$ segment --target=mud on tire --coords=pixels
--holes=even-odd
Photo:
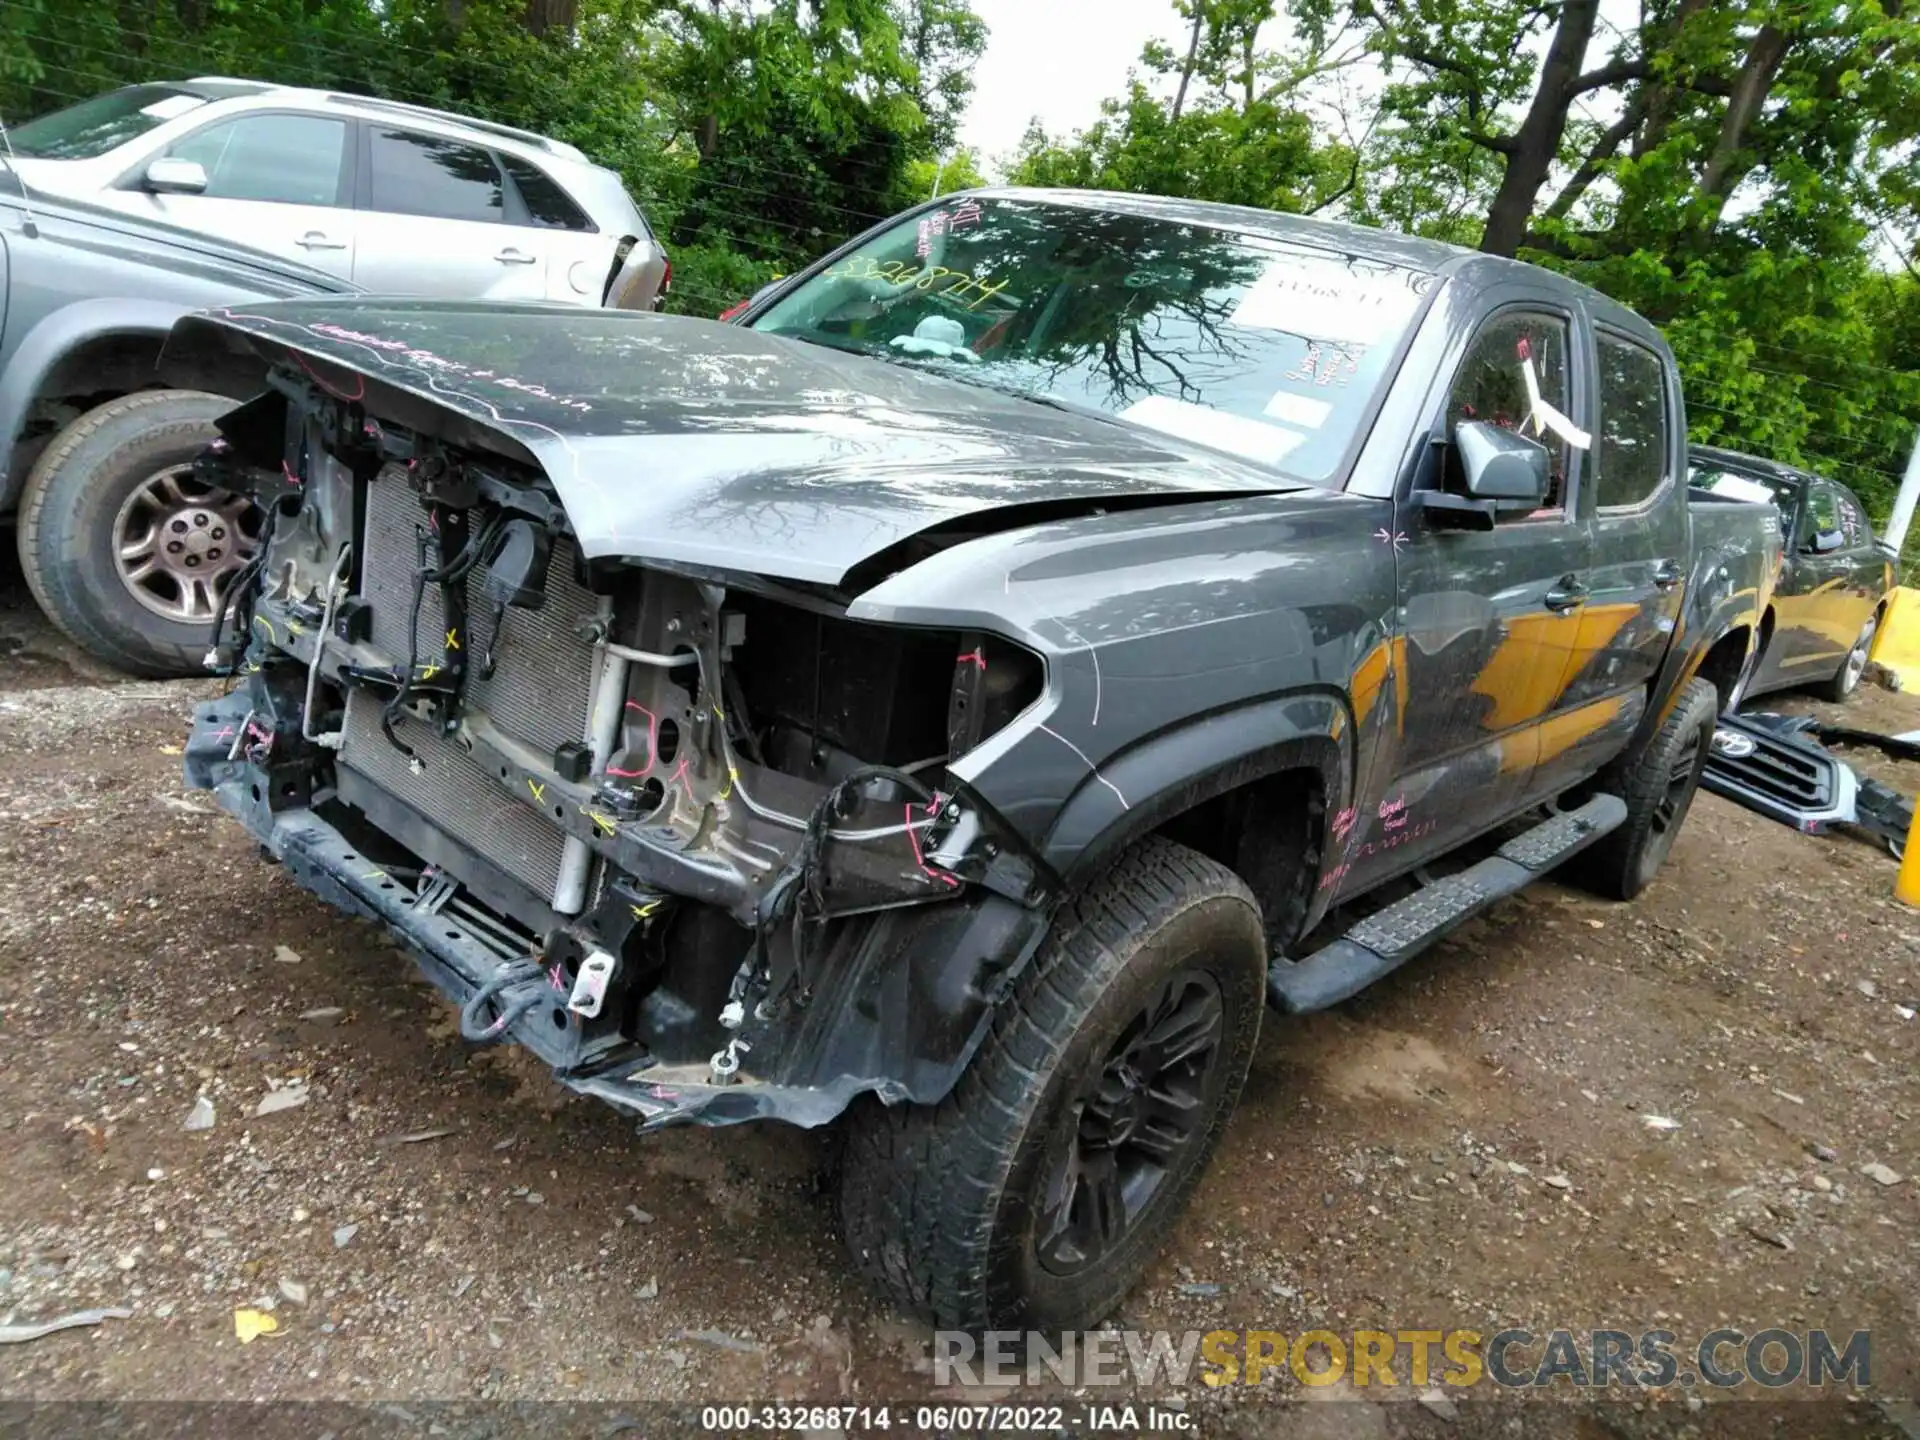
[[[1645,745],[1613,762],[1592,784],[1595,789],[1620,795],[1629,807],[1626,822],[1578,857],[1571,866],[1581,884],[1606,897],[1629,901],[1646,888],[1663,863],[1690,808],[1709,757],[1718,708],[1717,691],[1706,680],[1690,680],[1665,721]]]
[[[1057,916],[1051,933],[952,1093],[938,1105],[885,1107],[868,1096],[848,1115],[838,1205],[843,1232],[856,1263],[904,1308],[942,1325],[972,1328],[1078,1329],[1107,1317],[1161,1247],[1215,1146],[1246,1078],[1262,1013],[1267,958],[1259,909],[1247,887],[1227,868],[1172,842],[1152,837],[1135,846]],[[1193,1053],[1162,1070],[1154,1067],[1184,1047]],[[1210,1025],[1211,1047],[1195,1049]]]

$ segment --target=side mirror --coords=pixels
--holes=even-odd
[[[1462,421],[1454,427],[1453,439],[1470,499],[1504,502],[1499,508],[1535,508],[1545,501],[1550,482],[1551,458],[1545,447],[1518,432],[1481,421]]]
[[[1829,553],[1842,547],[1844,540],[1842,532],[1837,530],[1814,533],[1807,542],[1807,549],[1810,553],[1821,554]]]
[[[208,188],[209,180],[204,167],[198,162],[182,158],[162,156],[151,162],[144,173],[144,188],[155,194],[201,194]]]

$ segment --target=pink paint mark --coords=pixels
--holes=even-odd
[[[303,358],[297,355],[295,357],[301,367],[327,394],[342,401],[353,402],[364,399],[365,377],[355,375],[356,389],[352,395],[336,389],[331,385]]]
[[[1403,795],[1384,802],[1378,808],[1378,816],[1383,822],[1383,829],[1394,830],[1404,826],[1408,818],[1407,803]]]
[[[217,741],[229,741],[233,738],[235,731],[232,725],[225,726],[212,737]]]
[[[1357,808],[1349,806],[1337,812],[1332,822],[1332,832],[1336,842],[1343,842],[1357,820]]]
[[[686,780],[689,763],[688,757],[682,757],[675,771],[666,783],[666,788],[670,789],[675,783],[682,783],[685,787],[689,799],[694,798],[690,783]]]
[[[648,761],[646,767],[640,770],[629,770],[608,766],[607,774],[621,778],[642,778],[650,773],[656,765],[658,720],[653,712],[633,701],[628,700],[625,707],[638,712],[648,717]]]
[[[301,485],[301,479],[292,471],[289,463],[283,457],[282,464],[283,475],[289,484],[296,487]]]
[[[977,666],[978,670],[984,672],[987,668],[987,662],[981,651],[977,649],[975,651],[957,656],[955,661],[956,665],[962,664],[971,661]]]
[[[548,978],[551,986],[555,991],[564,992],[570,988],[564,983],[564,973],[562,967],[557,963],[548,970]]]
[[[935,870],[926,863],[918,834],[914,826],[914,805],[910,801],[904,806],[907,834],[915,863],[923,875],[953,888],[958,888],[960,884],[958,878],[939,870]],[[932,801],[925,806],[929,820],[936,814],[942,799],[937,793]]]

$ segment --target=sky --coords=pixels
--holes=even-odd
[[[988,42],[974,72],[975,91],[961,130],[961,143],[977,151],[987,169],[1014,150],[1035,115],[1054,134],[1084,127],[1097,119],[1101,100],[1121,93],[1127,72],[1148,40],[1159,37],[1172,46],[1182,41],[1180,20],[1169,0],[973,0],[973,7],[989,26]]]

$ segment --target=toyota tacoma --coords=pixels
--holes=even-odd
[[[1384,233],[1228,207],[1119,195],[992,190],[946,197],[872,230],[756,299],[735,325],[647,314],[383,299],[265,304],[182,320],[166,363],[201,389],[270,366],[271,387],[223,417],[200,478],[256,497],[266,517],[258,558],[215,623],[208,659],[236,684],[196,711],[185,766],[304,887],[391,930],[458,1005],[467,1038],[524,1044],[571,1086],[659,1127],[766,1119],[845,1127],[839,1212],[855,1260],[905,1306],[950,1325],[1075,1328],[1108,1315],[1176,1221],[1244,1083],[1265,1004],[1296,1013],[1340,1003],[1476,913],[1568,860],[1602,893],[1628,899],[1653,878],[1695,794],[1719,702],[1745,675],[1780,553],[1772,507],[1688,497],[1683,395],[1656,329],[1590,290],[1528,265]]]

